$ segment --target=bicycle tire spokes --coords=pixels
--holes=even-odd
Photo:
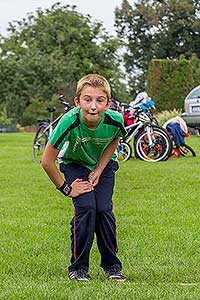
[[[122,162],[129,160],[132,154],[132,150],[129,144],[125,142],[120,142],[117,148],[117,156],[119,161]]]
[[[42,158],[43,153],[48,140],[48,132],[44,130],[46,129],[40,126],[36,134],[33,145],[32,150],[32,158],[34,162],[40,163]]]
[[[164,150],[164,146],[165,144],[162,139],[158,134],[154,134],[152,135],[153,141],[152,145],[150,142],[149,144],[147,133],[141,141],[141,149],[146,156],[146,157],[148,160],[155,159],[159,158],[163,152]]]
[[[171,153],[172,149],[172,144],[170,139],[166,132],[162,130],[162,129],[158,127],[154,127],[152,133],[151,132],[151,137],[149,140],[149,134],[146,133],[148,132],[143,131],[138,135],[134,143],[135,154],[137,158],[139,158],[142,160],[150,162],[155,162],[168,159]]]
[[[66,113],[72,108],[69,103],[65,101],[65,97],[64,96],[60,94],[59,99],[60,103],[64,105],[64,112],[58,116],[54,121],[54,117],[55,107],[50,107],[46,109],[50,112],[50,119],[48,119],[38,120],[38,124],[39,126],[36,132],[36,133],[32,147],[32,160],[37,163],[40,163],[42,158],[43,153],[48,140],[48,138],[51,134],[54,128],[65,113]]]

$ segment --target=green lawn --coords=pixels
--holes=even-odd
[[[29,300],[58,299],[80,300],[85,299],[120,299],[149,300],[160,299],[167,300],[200,299],[200,198],[199,194],[200,178],[200,137],[193,136],[186,140],[197,152],[197,158],[175,158],[161,163],[149,163],[133,159],[125,163],[120,163],[120,169],[117,173],[114,200],[114,210],[117,218],[118,232],[119,256],[123,263],[123,270],[128,279],[126,283],[108,282],[99,266],[100,259],[95,241],[91,254],[90,273],[93,279],[88,283],[82,283],[72,282],[68,280],[67,268],[70,260],[70,230],[69,223],[73,214],[73,208],[69,199],[58,192],[50,182],[40,166],[31,162],[31,147],[33,134],[0,134],[0,183],[1,187],[0,202],[0,243],[0,299],[11,300],[31,299]]]

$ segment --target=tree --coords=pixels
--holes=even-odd
[[[26,19],[10,23],[8,30],[10,35],[6,38],[1,36],[0,43],[0,65],[1,69],[0,80],[0,105],[5,106],[8,116],[14,118],[19,122],[23,122],[23,114],[26,108],[35,101],[50,101],[55,94],[57,90],[62,90],[67,86],[74,86],[79,78],[88,73],[100,73],[110,80],[112,88],[114,93],[113,97],[118,97],[119,93],[125,94],[125,85],[121,83],[122,74],[119,67],[120,63],[118,58],[117,51],[119,44],[118,40],[108,35],[103,28],[102,24],[98,22],[93,22],[90,16],[84,16],[75,10],[75,6],[61,6],[59,3],[46,10],[38,9],[35,15],[30,13]],[[72,94],[67,96],[72,97]]]
[[[123,0],[122,5],[115,10],[115,24],[118,35],[125,47],[124,59],[126,71],[129,75],[129,83],[133,93],[137,90],[141,90],[146,88],[146,80],[148,65],[151,59],[177,59],[181,54],[185,54],[186,58],[190,58],[193,52],[200,58],[200,45],[199,41],[200,37],[200,5],[199,0],[161,0],[157,1],[153,0],[138,0],[132,7],[127,0]]]

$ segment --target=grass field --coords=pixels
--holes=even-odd
[[[118,232],[119,256],[123,263],[123,270],[128,279],[125,283],[108,282],[99,266],[100,259],[95,241],[91,252],[90,273],[93,279],[88,283],[69,282],[67,271],[70,258],[70,230],[69,223],[73,214],[72,201],[56,191],[39,165],[35,164],[31,161],[31,154],[32,134],[0,134],[0,183],[1,187],[0,202],[0,250],[0,299],[11,300],[19,300],[23,299],[38,300],[46,299],[50,300],[115,299],[132,299],[136,300],[159,299],[167,300],[200,299],[200,198],[199,194],[200,178],[200,137],[193,136],[186,140],[197,152],[197,158],[190,158],[170,159],[166,162],[154,163],[148,163],[133,159],[125,163],[121,163],[116,176],[116,185],[114,197],[114,210],[117,218]]]

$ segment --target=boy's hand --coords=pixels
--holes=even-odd
[[[92,184],[88,181],[84,181],[81,179],[77,179],[73,181],[71,185],[72,189],[70,194],[68,195],[71,197],[76,197],[87,192],[91,192],[93,189],[93,188]]]
[[[90,183],[91,183],[94,188],[97,184],[98,184],[99,180],[100,177],[102,172],[98,169],[93,170],[91,173],[90,173],[88,178]]]

